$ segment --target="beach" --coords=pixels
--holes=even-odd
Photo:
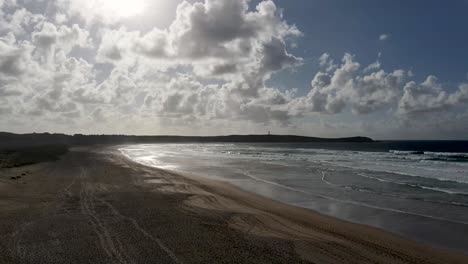
[[[468,257],[458,252],[425,245],[376,228],[341,220],[306,209],[289,205],[248,192],[228,183],[150,167],[133,162],[119,152],[120,146],[103,146],[99,147],[75,147],[56,161],[0,170],[0,263],[7,263],[468,263]]]

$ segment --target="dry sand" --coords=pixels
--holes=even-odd
[[[380,230],[327,217],[309,210],[293,207],[245,192],[225,183],[213,181],[142,166],[126,159],[113,147],[75,148],[58,161],[17,168],[0,170],[0,263],[7,263],[468,263],[468,257],[456,252],[428,247]],[[10,179],[23,174],[20,179]]]

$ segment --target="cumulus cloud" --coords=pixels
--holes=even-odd
[[[311,83],[311,90],[305,97],[296,99],[293,103],[296,112],[310,111],[315,112],[331,114],[336,114],[342,112],[347,106],[354,112],[360,114],[369,113],[380,109],[394,102],[398,96],[401,88],[407,75],[405,71],[401,70],[397,70],[388,73],[383,70],[379,70],[375,72],[368,73],[369,67],[361,71],[361,65],[355,61],[353,56],[349,54],[345,54],[340,65],[335,65],[328,55],[321,57],[320,64],[323,70],[318,72],[313,79]]]
[[[27,52],[27,48],[23,46],[15,45],[16,39],[14,35],[10,32],[5,36],[0,38],[0,74],[2,74],[3,78],[14,77],[22,74],[26,68]]]
[[[18,36],[23,36],[33,29],[37,25],[45,21],[46,17],[41,14],[35,14],[27,10],[26,8],[18,6],[15,1],[4,1],[0,7],[0,33],[6,33],[10,32]],[[7,12],[4,10],[13,10],[13,12]]]
[[[0,1],[0,117],[0,125],[17,123],[33,123],[31,127],[71,129],[69,123],[76,129],[82,127],[94,128],[109,132],[134,124],[161,124],[177,127],[186,125],[203,127],[236,124],[240,126],[290,128],[312,116],[319,117],[351,113],[358,118],[384,112],[389,118],[409,120],[423,113],[445,113],[465,106],[468,99],[468,84],[462,83],[454,88],[442,84],[433,76],[428,76],[425,81],[415,81],[412,72],[402,69],[386,70],[379,55],[376,61],[360,64],[352,54],[345,54],[341,59],[324,52],[318,60],[319,71],[310,75],[311,85],[297,88],[280,88],[270,82],[275,73],[301,66],[304,60],[289,49],[302,34],[296,26],[286,21],[273,1],[262,1],[255,6],[253,1],[212,0],[184,2],[178,5],[174,20],[165,28],[154,27],[146,30],[129,29],[115,16],[102,13],[97,1],[54,0],[50,2],[47,8],[36,14],[31,7],[11,1]],[[384,40],[390,36],[382,33],[379,39]],[[327,127],[338,127],[328,123]]]
[[[280,18],[280,12],[272,1],[263,1],[257,6],[255,11],[249,11],[247,1],[211,0],[203,2],[190,3],[184,2],[177,7],[176,18],[166,30],[155,28],[149,32],[140,36],[139,32],[129,32],[124,27],[117,30],[105,31],[103,40],[99,49],[117,58],[124,52],[129,56],[139,55],[153,59],[169,59],[173,62],[181,63],[202,64],[208,61],[220,64],[233,64],[233,61],[240,64],[250,64],[256,59],[263,59],[267,67],[279,69],[297,63],[299,59],[287,53],[285,43],[287,37],[297,36],[301,34],[297,28],[288,24]],[[282,60],[271,62],[268,60]]]
[[[22,16],[22,20],[7,20],[6,23],[11,23],[6,28],[18,28],[22,25],[36,24],[29,29],[30,33],[24,37],[22,32],[11,31],[0,37],[0,90],[2,104],[8,106],[10,116],[26,118],[31,115],[42,116],[49,121],[62,113],[72,117],[69,113],[79,111],[79,107],[68,95],[74,88],[90,81],[93,75],[85,76],[90,73],[83,70],[82,65],[88,64],[84,60],[68,57],[74,47],[91,47],[89,33],[77,25],[64,25],[58,26],[42,20],[31,21],[30,17],[36,17],[40,15]],[[22,39],[18,40],[15,34]],[[16,14],[18,10],[12,12]]]
[[[90,47],[91,43],[89,39],[89,32],[81,28],[76,24],[71,27],[66,26],[62,25],[57,28],[54,24],[48,22],[42,23],[42,28],[38,31],[32,32],[32,41],[36,48],[45,50],[50,52],[50,49],[57,47],[64,51],[68,54],[74,46],[83,47]]]
[[[118,30],[111,30],[107,29],[103,30],[101,42],[98,49],[96,59],[97,57],[98,62],[102,62],[115,63],[123,59],[125,54],[127,59],[132,59],[127,53],[132,51],[133,45],[134,45],[133,40],[139,37],[139,32],[129,32],[124,28],[122,28]]]
[[[447,108],[453,107],[466,102],[468,98],[468,84],[461,84],[458,88],[458,90],[451,94],[445,91],[435,76],[428,76],[426,80],[419,84],[413,81],[406,84],[404,88],[404,93],[399,102],[398,109],[400,114],[414,114],[439,111],[449,109]]]
[[[414,77],[411,72],[400,69],[389,72],[383,70],[379,61],[373,63],[363,69],[359,63],[355,61],[354,56],[345,54],[340,64],[335,64],[328,54],[323,54],[319,60],[322,70],[317,73],[311,82],[311,89],[306,96],[292,99],[289,104],[291,116],[296,116],[302,113],[314,112],[328,114],[337,114],[349,110],[358,115],[373,113],[380,110],[386,110],[397,109],[395,113],[396,118],[405,118],[418,117],[418,114],[429,112],[439,112],[448,111],[453,108],[465,106],[468,96],[468,84],[464,83],[460,84],[454,92],[450,93],[447,88],[440,84],[435,76],[428,76],[425,81],[419,84],[415,81],[410,79]]]
[[[371,72],[375,70],[377,70],[381,68],[381,64],[378,60],[370,64],[365,68],[364,67],[364,72]]]
[[[176,18],[166,30],[156,28],[145,34],[128,31],[124,28],[105,31],[98,52],[98,59],[103,62],[111,62],[119,66],[133,64],[134,70],[148,78],[157,75],[147,67],[156,67],[165,72],[168,68],[185,68],[186,73],[193,75],[188,83],[184,75],[170,75],[172,81],[169,85],[157,84],[158,80],[152,80],[152,85],[158,87],[157,91],[143,89],[149,99],[145,101],[147,105],[159,105],[157,112],[161,115],[168,113],[172,116],[184,116],[189,119],[222,118],[250,118],[251,112],[258,110],[266,113],[272,109],[264,105],[257,106],[253,110],[253,105],[266,89],[265,82],[275,72],[301,64],[301,59],[289,53],[286,44],[288,38],[300,36],[300,30],[282,20],[280,12],[272,1],[261,2],[253,11],[249,11],[247,1],[211,0],[192,4],[185,2],[178,6]],[[218,85],[207,85],[203,83],[205,78],[218,80]],[[147,81],[134,79],[140,88],[147,85]],[[264,113],[262,122],[268,122],[270,115]],[[287,119],[287,109],[283,109],[284,115]],[[188,90],[181,87],[182,82],[184,87],[193,87]],[[248,107],[253,111],[247,111]]]

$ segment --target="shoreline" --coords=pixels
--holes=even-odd
[[[247,192],[227,183],[173,172],[143,165],[129,159],[118,150],[118,146],[100,146],[73,149],[57,161],[1,171],[4,176],[25,171],[31,172],[19,181],[3,184],[4,180],[0,181],[1,199],[0,212],[7,217],[0,219],[0,233],[9,238],[0,243],[0,263],[32,263],[44,261],[55,263],[63,262],[60,256],[66,255],[68,263],[98,262],[111,263],[140,263],[148,259],[158,263],[372,263],[468,263],[468,256],[455,251],[436,248],[409,240],[377,228],[349,222],[321,214],[308,209],[296,207],[278,202]]]
[[[130,162],[145,167],[162,171],[188,179],[193,184],[204,189],[205,192],[222,197],[223,201],[214,202],[209,199],[203,199],[199,198],[187,200],[185,204],[192,207],[199,207],[214,210],[224,210],[237,213],[267,213],[271,216],[282,218],[285,223],[289,223],[291,226],[287,228],[281,228],[282,234],[271,232],[263,235],[278,237],[295,240],[302,236],[297,232],[303,228],[310,228],[317,223],[326,225],[330,228],[335,228],[344,235],[352,234],[354,236],[356,232],[361,232],[373,240],[385,240],[392,244],[398,244],[419,250],[452,251],[467,257],[464,253],[456,250],[433,246],[428,243],[412,240],[401,235],[380,228],[358,223],[356,223],[323,214],[314,210],[287,204],[244,190],[227,182],[188,174],[168,169],[164,169],[143,164],[133,160],[123,153],[118,148],[115,150]],[[242,231],[254,232],[245,220],[241,219],[232,222],[230,226],[238,229]],[[270,223],[265,224],[274,231],[275,227]],[[194,194],[203,195],[204,193],[195,191]],[[267,220],[255,219],[258,221],[269,221]],[[308,235],[302,235],[305,239]],[[313,223],[307,222],[311,219]],[[174,191],[184,191],[175,189]],[[304,229],[303,233],[308,233]],[[278,221],[277,218],[272,221]]]
[[[462,235],[468,232],[466,221],[460,220],[435,212],[419,210],[412,211],[410,207],[393,207],[385,200],[379,204],[374,204],[367,199],[355,200],[329,192],[323,192],[321,188],[327,188],[331,191],[343,189],[343,185],[339,185],[340,179],[349,178],[345,171],[332,176],[333,167],[322,167],[300,171],[304,173],[312,172],[317,177],[321,174],[321,181],[310,178],[311,184],[306,183],[307,177],[299,177],[294,163],[290,165],[285,162],[272,163],[279,172],[267,167],[262,163],[271,164],[267,161],[258,163],[252,162],[245,162],[229,161],[229,157],[218,158],[209,155],[200,157],[183,154],[172,154],[175,148],[155,148],[141,154],[127,150],[133,148],[140,149],[138,145],[127,145],[117,149],[131,161],[146,166],[169,171],[187,176],[197,180],[205,179],[227,183],[246,192],[257,194],[265,198],[270,199],[296,207],[304,208],[329,217],[340,219],[344,221],[373,227],[422,244],[437,248],[448,249],[467,255],[466,238]],[[354,190],[355,186],[360,186],[361,182],[348,180],[343,183],[345,187]],[[147,160],[138,158],[151,155],[151,151],[156,151],[160,149],[161,153],[156,153],[157,157]],[[412,193],[407,194],[402,190],[396,197],[412,197]],[[331,183],[323,179],[326,171],[327,178],[333,176]],[[389,187],[391,192],[393,186],[378,186],[374,189],[378,193],[379,187]],[[445,208],[432,207],[428,210],[436,210]],[[283,178],[291,170],[292,176]],[[463,213],[460,211],[459,218],[463,219]],[[200,160],[200,166],[194,162]],[[304,181],[304,185],[298,185],[301,181]],[[184,154],[188,149],[182,148]],[[452,208],[447,208],[449,214]],[[438,201],[437,197],[432,200]],[[324,187],[320,188],[322,182]],[[412,184],[411,188],[417,186]],[[167,150],[169,154],[165,154]]]

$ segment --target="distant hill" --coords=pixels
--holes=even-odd
[[[42,133],[19,134],[0,132],[0,147],[3,148],[24,146],[45,145],[57,144],[64,145],[81,145],[104,144],[148,143],[205,143],[220,142],[239,143],[243,142],[250,143],[264,143],[313,142],[373,142],[371,138],[363,137],[331,138],[323,138],[289,135],[239,135],[217,136],[173,136],[169,135],[153,136],[114,135],[87,135],[77,134],[73,135]]]

